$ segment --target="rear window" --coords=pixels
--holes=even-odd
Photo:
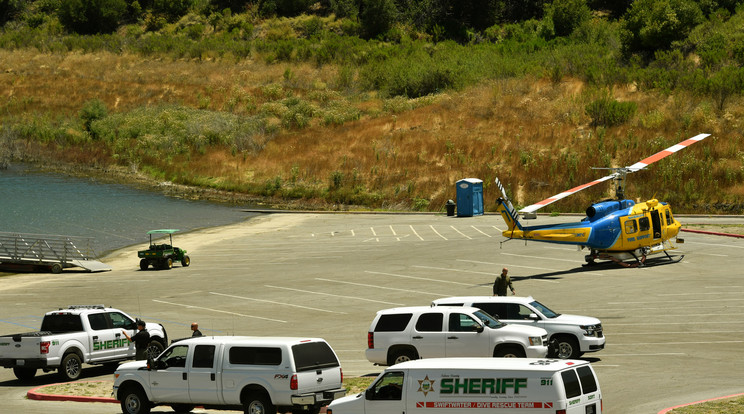
[[[40,331],[49,331],[54,333],[77,332],[83,330],[81,319],[79,315],[67,314],[53,314],[44,316]]]
[[[416,331],[423,332],[443,332],[443,313],[426,313],[421,315],[420,315],[416,324]]]
[[[331,348],[326,342],[307,342],[292,346],[292,350],[297,371],[304,371],[326,368],[339,367],[339,362]]]
[[[577,371],[583,392],[584,394],[596,392],[598,388],[595,377],[590,367],[586,366],[578,367]]]
[[[381,315],[374,329],[375,332],[399,332],[404,330],[408,324],[412,317],[412,313],[405,313],[401,314],[391,314]]]
[[[561,372],[561,376],[563,381],[564,386],[566,395],[566,398],[573,398],[581,395],[581,389],[577,375],[573,369]]]
[[[239,347],[234,347],[229,350],[229,363],[237,365],[267,365],[274,366],[282,364],[282,356],[281,349],[276,347]]]

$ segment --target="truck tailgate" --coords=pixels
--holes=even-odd
[[[29,333],[10,335],[0,337],[0,359],[17,359],[38,358],[41,356],[40,347],[42,337],[40,332],[33,332]]]

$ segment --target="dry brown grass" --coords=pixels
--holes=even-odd
[[[727,114],[716,113],[708,101],[683,94],[668,97],[637,90],[634,86],[618,87],[611,92],[616,99],[637,102],[637,116],[628,124],[603,131],[591,128],[584,107],[600,93],[574,78],[555,83],[542,79],[506,79],[486,83],[457,92],[450,92],[431,98],[415,109],[401,112],[384,109],[392,102],[367,93],[348,93],[342,96],[362,111],[362,119],[339,126],[323,126],[315,119],[309,127],[262,138],[267,144],[259,153],[236,153],[224,148],[209,148],[205,153],[173,158],[169,165],[157,165],[170,176],[197,176],[219,187],[252,189],[268,180],[279,180],[285,185],[326,190],[334,174],[342,174],[344,184],[382,195],[384,207],[410,205],[412,199],[430,200],[429,209],[438,210],[454,195],[455,180],[474,176],[485,180],[487,209],[492,209],[498,193],[490,186],[497,175],[506,185],[516,203],[525,205],[604,175],[590,166],[627,166],[700,131],[713,133],[715,137],[686,150],[664,166],[635,174],[628,182],[628,197],[658,197],[693,211],[695,200],[682,191],[691,179],[699,188],[685,189],[701,202],[735,202],[744,190],[740,181],[726,183],[726,174],[742,174],[742,100],[730,103]],[[237,97],[252,99],[257,106],[272,99],[267,84],[300,96],[334,83],[336,69],[305,64],[291,66],[292,79],[285,80],[286,65],[272,65],[251,61],[236,62],[148,60],[137,56],[102,53],[57,55],[23,51],[0,51],[0,96],[5,100],[3,117],[33,112],[74,116],[86,100],[102,99],[111,111],[124,111],[143,106],[168,103],[213,110],[229,110],[240,115],[251,109],[234,103]],[[607,186],[600,186],[557,205],[558,210],[582,211],[588,203],[610,195]],[[111,163],[100,149],[84,148],[54,155],[79,163]],[[707,183],[699,181],[700,170],[711,169]]]

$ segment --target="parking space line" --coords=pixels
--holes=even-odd
[[[744,298],[732,298],[728,299],[724,298],[719,298],[717,299],[687,299],[683,301],[673,301],[669,300],[665,301],[649,301],[627,302],[607,302],[608,305],[631,305],[649,303],[678,303],[682,302],[686,303],[695,302],[712,302],[735,301],[744,301]]]
[[[624,333],[613,332],[611,336],[628,335],[649,335],[672,334],[683,334],[687,335],[692,334],[708,334],[731,333],[744,333],[744,330],[735,331],[733,330],[720,330],[718,331],[688,331],[666,332],[655,331],[653,332],[622,332]]]
[[[393,235],[393,236],[397,236],[397,234],[394,229],[392,225],[389,226],[389,227]]]
[[[433,225],[428,226],[440,237],[445,240],[449,240],[441,234],[435,229]]]
[[[376,303],[380,303],[388,305],[403,306],[404,304],[389,302],[378,300],[359,297],[340,295],[332,294],[324,292],[311,291],[303,289],[299,289],[269,285],[265,285],[266,287],[291,291],[300,292],[304,294],[312,294],[349,299],[371,302]]]
[[[687,244],[696,244],[710,246],[716,247],[733,248],[740,249],[744,249],[744,246],[740,246],[729,244],[720,244],[712,243],[694,242],[686,241]]]
[[[473,239],[469,236],[468,236],[453,226],[450,226],[452,229],[464,237],[468,239]]]
[[[668,342],[646,343],[636,343],[620,344],[614,343],[607,346],[616,347],[628,346],[651,345],[689,345],[712,344],[733,344],[744,343],[744,340],[738,340],[736,341],[691,341],[685,342],[681,341],[677,342]]]
[[[419,235],[414,228],[413,225],[409,225],[409,226],[415,235],[422,241],[424,241],[424,238]]]
[[[471,226],[473,229],[490,238],[492,237],[492,236],[482,231],[475,226]]]
[[[636,357],[641,356],[686,356],[686,353],[653,353],[621,354],[609,354],[603,353],[601,356],[602,358],[607,357],[621,357],[632,356]],[[606,366],[601,364],[599,365],[592,365],[595,366]]]
[[[322,278],[314,278],[317,280],[335,283],[345,284],[357,286],[373,288],[377,289],[397,291],[404,292],[420,294],[429,295],[433,295],[443,297],[450,296],[447,294],[421,291],[405,289],[385,287],[377,285],[366,284],[354,282],[345,281],[328,279]]]
[[[688,321],[684,322],[670,322],[646,323],[642,322],[628,323],[603,323],[603,326],[629,326],[652,325],[683,325],[706,324],[706,325],[721,324],[727,325],[734,324],[744,324],[744,321],[723,321],[719,322],[709,321],[701,321],[699,322]]]
[[[177,303],[165,301],[161,300],[153,299],[154,302],[183,307],[194,309],[204,310],[214,312],[228,314],[243,317],[264,320],[274,322],[287,323],[287,321],[281,320],[250,315],[210,308],[191,305]]]
[[[511,256],[532,259],[539,259],[557,261],[570,262],[575,263],[578,261],[573,259],[549,258],[551,257],[537,256],[523,255],[511,253],[502,252],[501,255]]]
[[[375,274],[403,278],[418,280],[431,281],[435,282],[455,284],[460,285],[473,287],[473,283],[467,283],[436,279],[420,277],[410,276],[391,273],[378,272],[374,271],[365,271],[365,273]]]
[[[447,268],[428,266],[418,265],[414,265],[410,267],[419,268],[437,270],[441,270],[450,272],[469,273],[487,275],[493,276],[497,276],[501,273],[485,272],[475,271],[459,269]]]
[[[342,314],[346,314],[346,312],[341,312],[323,309],[310,307],[283,302],[279,302],[262,299],[253,298],[240,296],[221,293],[215,292],[209,292],[210,294],[227,297],[252,301],[258,302],[275,304],[279,305],[299,308],[308,310],[312,310],[322,312]]]

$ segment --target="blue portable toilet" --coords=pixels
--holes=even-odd
[[[476,215],[482,215],[484,211],[483,192],[483,181],[476,178],[465,178],[456,182],[457,216],[460,217],[470,217]]]

